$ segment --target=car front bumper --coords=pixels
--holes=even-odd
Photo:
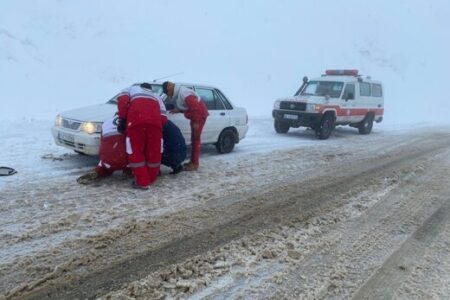
[[[319,124],[323,114],[317,113],[312,113],[300,111],[284,110],[278,109],[274,109],[272,113],[273,118],[277,121],[287,124],[292,127],[301,127],[299,126],[308,127],[313,127]]]
[[[88,134],[83,132],[67,129],[63,127],[59,127],[53,126],[51,130],[55,143],[60,146],[88,155],[99,155],[100,139],[100,134]]]

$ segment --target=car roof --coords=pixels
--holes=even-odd
[[[184,82],[172,82],[176,84],[176,85],[189,86],[200,87],[216,89],[217,89],[221,90],[215,86],[207,84],[192,83]],[[162,85],[163,82],[150,82],[150,84],[158,85]]]
[[[374,83],[381,84],[381,82],[379,81],[373,80],[369,78],[361,76],[342,75],[322,75],[324,76],[313,78],[311,78],[310,81],[333,81],[346,82],[344,83],[350,82],[354,82],[358,81],[358,79],[362,80],[362,82]]]

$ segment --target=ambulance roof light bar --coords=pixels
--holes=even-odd
[[[341,75],[339,76],[345,75],[354,76],[358,76],[359,71],[355,69],[342,69],[340,70],[327,70],[325,71],[326,75]]]

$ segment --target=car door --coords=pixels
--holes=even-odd
[[[370,107],[371,99],[371,84],[368,82],[358,82],[358,86],[357,91],[359,95],[353,103],[352,110],[352,116],[351,120],[354,124],[363,120],[367,112]]]
[[[217,142],[218,137],[221,132],[224,128],[228,127],[230,123],[230,119],[229,113],[226,109],[223,103],[219,97],[217,93],[213,88],[205,87],[195,87],[196,94],[198,94],[202,101],[204,101],[209,111],[209,115],[202,133],[202,143],[213,143]]]
[[[346,83],[341,99],[339,100],[342,114],[341,115],[337,121],[340,122],[344,123],[352,121],[351,120],[351,110],[353,103],[355,100],[355,83]]]

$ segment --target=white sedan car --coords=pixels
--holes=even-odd
[[[245,137],[248,130],[248,118],[246,110],[243,108],[235,107],[218,88],[210,86],[183,83],[182,85],[194,89],[205,103],[209,111],[209,116],[202,133],[202,144],[215,144],[219,153],[230,153],[234,148],[235,144]],[[104,104],[100,104],[68,111],[60,113],[56,118],[55,124],[52,128],[52,134],[56,144],[73,150],[76,152],[91,155],[98,155],[100,142],[101,126],[104,121],[114,116],[117,111],[117,98],[116,96]],[[169,114],[169,119],[177,125],[182,132],[187,144],[190,145],[190,127],[189,120],[185,118],[183,114]],[[162,94],[162,87],[160,83],[152,83],[152,88],[155,93]],[[170,107],[170,103],[165,104]]]

